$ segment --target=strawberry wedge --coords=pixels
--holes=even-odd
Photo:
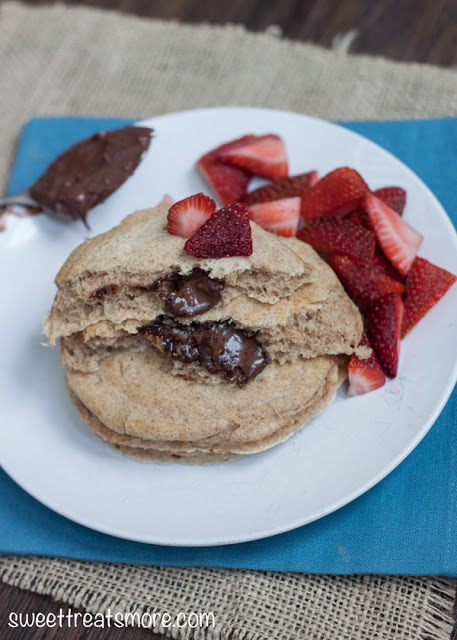
[[[250,172],[258,176],[272,179],[284,177],[288,176],[288,163],[285,145],[279,136],[272,134],[268,134],[236,146],[230,149],[225,149],[219,152],[219,159],[224,163],[232,165]]]
[[[175,202],[174,198],[170,195],[166,193],[165,193],[157,204],[156,206],[168,206],[168,207],[172,206]]]
[[[352,353],[348,366],[348,374],[349,386],[347,395],[350,397],[363,394],[373,391],[381,387],[385,384],[385,375],[378,359],[373,349],[372,354],[368,359],[362,360],[356,355]],[[362,339],[359,346],[373,348],[366,334],[363,334]]]
[[[302,196],[302,205],[301,214],[305,222],[310,223],[327,216],[334,215],[343,215],[356,208],[365,194],[369,192],[368,186],[358,172],[353,169],[346,167],[341,167],[326,175]]]
[[[451,273],[433,264],[421,257],[417,257],[414,261],[408,274],[406,285],[406,295],[404,313],[401,332],[403,338],[445,294],[448,290],[456,281],[457,277]]]
[[[374,234],[369,230],[362,226],[341,218],[330,218],[321,220],[311,225],[302,228],[298,234],[298,238],[309,244],[318,251],[326,253],[348,256],[363,262],[368,262],[372,260],[374,254],[376,242]]]
[[[368,307],[377,299],[389,293],[403,293],[405,289],[404,285],[381,271],[377,266],[375,258],[367,264],[363,264],[348,257],[334,255],[331,260],[331,264],[333,268],[349,296],[355,303],[362,307]]]
[[[248,208],[250,219],[266,230],[281,236],[296,236],[299,222],[301,201],[299,197],[293,197],[251,205]]]
[[[423,240],[423,236],[415,229],[405,221],[402,217],[377,197],[371,194],[366,194],[362,202],[362,206],[366,212],[368,216],[370,224],[376,235],[379,244],[384,253],[393,265],[402,275],[406,275],[409,270],[414,259]]]
[[[177,202],[170,207],[167,217],[167,228],[169,233],[173,235],[177,235],[188,238],[209,219],[216,209],[216,205],[213,199],[201,193],[199,193]]]
[[[403,313],[403,304],[401,295],[397,293],[390,293],[378,299],[367,309],[365,316],[367,333],[376,354],[386,375],[391,378],[395,377],[397,373],[400,350],[400,335]]]
[[[291,197],[300,196],[315,184],[319,179],[319,174],[314,170],[307,173],[278,179],[264,186],[258,188],[249,193],[245,194],[243,200],[248,206],[252,205]]]
[[[373,195],[379,198],[386,204],[400,215],[402,215],[404,208],[406,204],[406,191],[400,187],[392,186],[390,187],[384,187],[377,190],[373,192]]]
[[[355,224],[360,225],[366,228],[370,228],[367,216],[360,206],[358,206],[351,211],[351,212],[344,216],[344,219]]]
[[[252,175],[249,171],[236,167],[227,165],[220,160],[219,155],[224,152],[239,147],[258,138],[252,134],[248,134],[238,139],[226,143],[208,152],[197,161],[197,167],[201,174],[207,181],[212,188],[219,199],[224,205],[241,200],[245,193]]]
[[[402,275],[391,263],[386,257],[379,247],[377,245],[375,252],[373,262],[373,269],[405,285],[406,280],[406,276]]]
[[[381,188],[373,192],[373,195],[381,200],[400,215],[402,215],[406,202],[406,194],[405,190],[399,187],[391,186],[393,187],[387,187]],[[360,205],[344,217],[353,222],[364,226],[369,227],[368,218],[366,213]]]
[[[184,246],[184,251],[189,255],[204,259],[217,258],[224,258],[236,256],[250,256],[253,251],[252,236],[247,207],[244,203],[233,203],[214,212],[211,216],[192,236],[188,238]]]

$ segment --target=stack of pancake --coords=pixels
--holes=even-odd
[[[71,396],[83,420],[99,436],[121,452],[144,461],[214,463],[261,451],[283,441],[329,404],[346,375],[347,356],[356,351],[362,334],[362,319],[330,267],[308,245],[294,238],[280,238],[251,223],[253,246],[252,256],[201,260],[184,254],[184,238],[167,233],[167,207],[159,207],[130,214],[119,226],[82,244],[71,254],[56,277],[58,291],[51,311],[44,323],[51,346],[60,338],[61,356]]]

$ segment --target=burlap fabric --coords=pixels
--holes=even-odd
[[[4,185],[20,125],[34,114],[82,114],[142,117],[193,107],[217,105],[259,105],[293,110],[331,119],[395,119],[455,115],[457,111],[457,71],[414,64],[403,64],[327,50],[315,46],[284,41],[269,34],[250,34],[239,27],[186,26],[82,8],[47,7],[31,8],[14,3],[0,4],[0,97],[1,129],[0,182]],[[216,618],[216,628],[171,630],[170,637],[243,640],[408,639],[430,640],[449,637],[455,581],[449,579],[372,576],[336,577],[286,573],[113,565],[53,559],[5,557],[0,559],[0,575],[7,583],[49,595],[95,613],[107,611],[187,612],[212,611]]]

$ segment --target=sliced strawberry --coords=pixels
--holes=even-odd
[[[215,212],[211,216],[185,243],[184,250],[187,254],[200,258],[217,258],[237,256],[250,256],[253,250],[251,230],[247,208],[245,203],[232,203]]]
[[[372,194],[365,194],[362,204],[369,218],[370,224],[375,233],[380,246],[386,256],[394,266],[402,275],[406,275],[416,255],[423,238],[421,234],[404,220],[401,216],[392,209],[381,200]]]
[[[404,207],[406,203],[406,193],[401,187],[386,187],[373,192],[373,194],[389,206],[400,215],[402,215]],[[345,216],[345,218],[355,223],[360,224],[368,228],[370,227],[367,214],[361,205],[360,205]]]
[[[381,387],[385,384],[385,375],[378,359],[373,349],[371,356],[367,359],[363,360],[354,354],[352,354],[348,365],[348,375],[349,383],[348,396],[352,396],[364,394],[375,390]],[[363,335],[359,346],[373,348],[366,334]]]
[[[277,200],[296,196],[300,196],[317,182],[319,178],[319,174],[315,171],[311,171],[307,173],[295,176],[280,178],[245,195],[243,200],[248,206],[255,204]]]
[[[170,234],[177,235],[187,238],[190,236],[209,219],[216,209],[216,205],[213,199],[201,193],[199,193],[177,202],[170,207],[167,217],[168,223],[168,231]]]
[[[311,225],[303,227],[298,233],[298,237],[312,246],[318,251],[331,254],[343,255],[352,257],[363,262],[369,262],[373,257],[376,243],[374,234],[369,230],[362,226],[341,218],[331,218],[317,221]]]
[[[156,206],[168,206],[168,207],[172,206],[175,202],[174,198],[168,194],[166,193],[165,193],[157,204]]]
[[[386,275],[376,268],[375,257],[369,264],[363,264],[348,257],[333,255],[331,261],[332,266],[339,278],[350,298],[357,304],[363,307],[369,306],[377,299],[389,293],[403,293],[405,289],[403,284]]]
[[[345,214],[344,219],[356,224],[360,225],[366,228],[369,228],[368,218],[361,206],[358,206],[352,210],[346,215]]]
[[[301,202],[300,197],[291,197],[278,200],[251,205],[248,208],[250,219],[257,223],[266,230],[281,236],[297,236]]]
[[[392,209],[400,215],[402,215],[404,208],[406,204],[406,191],[400,187],[393,186],[381,188],[373,192],[373,195],[380,199]]]
[[[406,281],[406,276],[402,275],[389,261],[379,247],[377,245],[375,252],[372,264],[374,270],[387,276],[392,279],[402,283],[404,285]]]
[[[301,214],[305,221],[309,223],[326,216],[339,214],[342,215],[347,213],[354,209],[360,203],[361,199],[369,190],[365,182],[358,172],[348,167],[341,167],[326,175],[302,196],[302,209]]]
[[[400,350],[400,331],[402,323],[403,309],[403,304],[401,295],[397,293],[389,293],[376,300],[367,310],[365,316],[367,333],[376,354],[386,375],[391,378],[395,377],[397,373]]]
[[[239,145],[235,148],[222,150],[218,155],[221,161],[253,173],[259,176],[271,179],[285,177],[288,175],[288,163],[285,145],[279,136],[272,134],[268,134],[251,141],[246,141],[243,145]]]
[[[247,187],[252,175],[251,172],[232,166],[227,165],[220,160],[219,155],[225,151],[232,149],[258,138],[254,134],[249,134],[237,139],[224,144],[208,152],[197,161],[197,167],[202,175],[208,182],[222,203],[225,205],[242,199],[246,191]]]
[[[401,331],[403,337],[409,332],[444,295],[448,290],[456,281],[457,277],[451,273],[431,263],[425,259],[420,257],[416,257],[408,274],[406,285],[406,296],[403,321]]]

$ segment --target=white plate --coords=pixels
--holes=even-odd
[[[348,400],[341,389],[334,403],[287,442],[261,454],[218,466],[146,465],[123,457],[98,440],[79,418],[68,397],[57,350],[40,346],[41,321],[55,294],[53,278],[70,251],[88,235],[81,223],[63,223],[45,216],[22,220],[10,219],[8,231],[0,236],[1,361],[0,380],[0,405],[3,413],[0,434],[0,462],[7,473],[24,489],[53,510],[83,525],[115,536],[150,543],[193,546],[233,543],[271,536],[311,522],[347,504],[386,476],[414,449],[439,415],[456,381],[457,319],[457,287],[453,288],[403,342],[398,377],[377,392]],[[372,189],[398,183],[409,192],[405,217],[426,237],[419,253],[456,274],[457,270],[457,238],[451,223],[433,194],[406,166],[375,144],[343,128],[302,115],[265,109],[222,108],[175,113],[145,121],[157,134],[137,171],[115,194],[89,214],[92,236],[108,229],[133,210],[154,205],[166,191],[178,199],[207,188],[193,167],[196,159],[208,149],[247,132],[280,134],[286,142],[292,174],[317,168],[322,174],[346,164],[360,171]]]

